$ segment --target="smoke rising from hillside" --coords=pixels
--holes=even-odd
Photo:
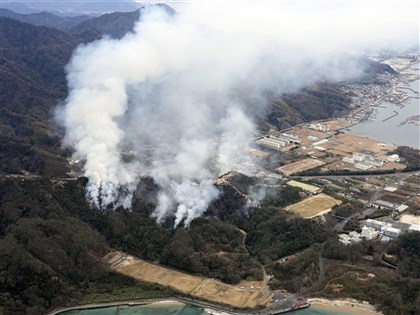
[[[374,7],[375,11],[361,7],[318,9],[310,11],[301,6],[265,4],[259,5],[234,5],[218,7],[200,2],[199,5],[185,4],[174,17],[157,7],[148,7],[143,13],[133,32],[118,40],[105,38],[78,48],[67,68],[69,95],[59,115],[66,129],[65,144],[75,149],[74,157],[84,161],[84,174],[89,180],[87,187],[88,197],[96,207],[130,207],[133,193],[141,176],[151,176],[160,188],[157,207],[153,215],[160,222],[170,215],[176,216],[175,224],[187,223],[204,212],[210,203],[218,197],[219,192],[212,184],[212,179],[229,170],[246,171],[251,162],[244,148],[256,132],[252,112],[263,112],[264,103],[253,104],[243,101],[270,91],[275,93],[292,92],[320,80],[340,80],[361,74],[357,62],[348,53],[387,48],[392,44],[402,49],[408,48],[417,43],[417,17],[411,10]]]

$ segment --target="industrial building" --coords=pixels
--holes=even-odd
[[[308,128],[313,130],[325,132],[330,131],[330,126],[318,123],[316,124],[310,124],[309,123]]]
[[[403,205],[398,206],[396,209],[398,212],[401,212],[406,210],[409,206],[403,204]]]
[[[361,236],[366,238],[367,240],[371,240],[377,238],[379,234],[379,232],[375,229],[371,227],[363,226],[362,229]]]
[[[414,224],[410,225],[410,226],[408,230],[409,232],[413,232],[415,231],[420,232],[420,225],[418,224]]]
[[[366,156],[363,154],[359,153],[355,152],[357,153],[353,153],[353,159],[355,162],[359,162],[364,161]]]
[[[375,200],[371,205],[372,207],[380,209],[387,209],[392,210],[396,208],[394,204],[390,202],[382,200]]]
[[[361,162],[358,163],[356,163],[355,162],[354,167],[361,170],[366,170],[372,167],[373,166],[367,163]]]
[[[293,134],[287,133],[282,133],[281,136],[287,138],[291,144],[295,144],[300,145],[300,141],[298,140],[298,136]]]
[[[369,162],[372,166],[377,167],[382,167],[384,165],[384,161],[377,159],[376,159],[372,157],[373,158],[368,159],[368,164]]]
[[[353,158],[348,157],[344,157],[342,160],[342,161],[347,163],[354,164],[354,162],[355,162]]]
[[[339,237],[339,242],[345,245],[347,245],[351,244],[350,240],[350,236],[346,234],[340,234]]]
[[[381,221],[371,219],[367,219],[365,225],[367,227],[373,228],[377,230],[381,230],[382,227],[387,226],[392,226],[390,225],[392,224]]]
[[[401,234],[401,230],[393,227],[385,226],[383,228],[382,226],[381,232],[384,236],[393,237],[397,237]]]
[[[372,167],[382,167],[385,163],[381,160],[377,159],[372,156],[359,153],[355,152],[357,153],[353,153],[352,157],[343,157],[342,161],[347,163],[354,164],[354,167],[358,169],[365,170],[366,170]]]
[[[285,146],[289,143],[281,140],[282,139],[271,137],[263,137],[265,138],[258,139],[256,142],[261,145],[272,148],[277,149],[279,149]]]
[[[387,186],[384,188],[385,191],[394,192],[399,189],[397,187]]]
[[[328,142],[330,140],[326,139],[322,139],[322,140],[315,142],[311,145],[315,146],[313,147],[318,146],[319,146]]]
[[[348,234],[340,234],[339,237],[339,242],[345,245],[348,245],[352,243],[358,243],[362,241],[361,236],[358,232],[354,231],[353,231]]]
[[[367,219],[364,226],[362,230],[361,236],[366,238],[368,240],[373,239],[380,235],[383,242],[388,241],[392,238],[397,237],[404,233],[416,231],[420,231],[420,225],[416,224],[408,224],[396,221],[390,220],[387,222],[369,219]]]
[[[394,155],[390,155],[387,159],[387,161],[392,162],[399,162],[400,159],[398,154],[392,154]]]
[[[276,149],[279,149],[288,145],[299,145],[301,141],[297,140],[297,136],[295,136],[291,134],[282,134],[282,136],[267,136],[263,138],[257,139],[256,143],[264,146]]]

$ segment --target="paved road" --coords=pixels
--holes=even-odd
[[[305,176],[292,175],[288,177],[291,178],[301,178],[305,179],[316,178],[340,179],[345,179],[353,177],[368,177],[366,178],[375,177],[379,177],[396,176],[407,177],[414,174],[420,173],[420,170],[415,170],[417,171],[403,172],[392,173],[382,174],[370,174],[366,175],[358,174],[338,175],[331,175],[325,174],[323,175]]]

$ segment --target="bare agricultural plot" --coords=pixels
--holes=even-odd
[[[314,193],[320,190],[320,188],[312,185],[296,181],[292,180],[288,182],[287,185],[300,188],[306,191],[308,191],[312,193]]]
[[[260,305],[265,307],[271,299],[272,295],[270,292],[259,290],[243,290],[236,287],[212,280],[205,280],[191,295],[193,296],[218,303],[225,304],[239,308],[254,308]]]
[[[352,124],[348,121],[344,120],[331,120],[324,123],[329,126],[331,131],[335,131],[336,130],[345,128],[351,125]]]
[[[412,215],[405,214],[404,216],[403,214],[399,220],[400,222],[410,224],[416,224],[420,225],[420,216]]]
[[[382,154],[396,150],[398,146],[392,145],[385,145],[378,141],[364,137],[362,137],[346,134],[340,134],[333,138],[334,140],[322,145],[324,147],[328,150],[333,150],[334,154],[341,152],[343,153],[339,155],[347,156],[345,155],[350,154],[356,152],[366,152],[374,155],[378,154]]]
[[[323,193],[318,195],[310,197],[290,206],[286,207],[286,209],[295,213],[305,218],[309,218],[329,212],[333,206],[341,204],[341,200],[337,200],[332,197]]]
[[[117,266],[115,270],[122,273],[142,281],[156,283],[166,286],[169,286],[176,290],[186,293],[190,293],[205,280],[199,277],[193,276],[169,269],[165,268],[139,260],[134,260],[132,263],[126,266]]]
[[[324,162],[316,159],[308,158],[296,162],[285,165],[276,169],[276,171],[280,172],[288,176],[292,174],[296,173],[310,169],[320,166],[324,164]]]
[[[178,291],[200,299],[223,304],[238,308],[253,308],[265,306],[269,303],[273,295],[271,292],[260,288],[251,289],[247,288],[243,289],[238,286],[233,286],[211,279],[191,275],[168,268],[152,264],[120,252],[114,252],[105,256],[104,260],[116,271],[144,282],[155,283],[172,288]]]

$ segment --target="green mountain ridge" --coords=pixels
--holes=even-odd
[[[0,8],[0,17],[8,17],[19,21],[24,23],[28,23],[37,26],[44,26],[61,30],[65,31],[82,22],[93,17],[87,15],[71,16],[59,16],[49,12],[44,11],[37,13],[23,14],[17,13],[11,10],[3,8]]]

